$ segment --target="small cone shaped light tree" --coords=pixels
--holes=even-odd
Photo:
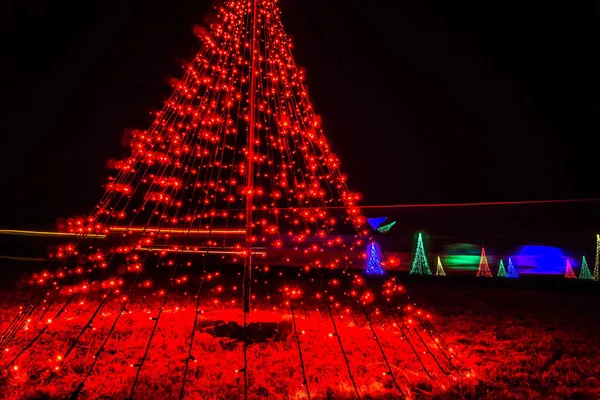
[[[566,269],[565,278],[570,279],[576,279],[576,276],[572,268],[569,260],[567,258],[566,265]]]
[[[489,267],[485,252],[485,249],[482,247],[481,257],[477,274],[478,277],[493,277],[493,276]]]
[[[369,243],[367,254],[367,264],[365,272],[371,275],[383,275],[384,271],[381,265],[381,260],[379,246],[375,242]]]
[[[580,272],[579,277],[579,279],[592,280],[593,278],[588,266],[587,260],[586,259],[584,255],[582,258],[582,263]]]
[[[498,273],[496,277],[505,278],[507,277],[507,273],[502,260],[500,260]]]
[[[595,265],[593,275],[593,279],[596,281],[600,281],[600,234],[597,234],[597,243],[596,250]]]
[[[506,277],[509,278],[518,278],[519,276],[514,265],[513,264],[511,258],[509,258],[508,261],[508,268]]]
[[[421,233],[419,233],[418,237],[416,250],[411,269],[409,274],[414,275],[433,275],[428,265],[427,259],[425,254],[423,242]]]
[[[446,276],[445,272],[444,270],[439,256],[438,255],[437,259],[436,276]]]

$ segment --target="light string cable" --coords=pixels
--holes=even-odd
[[[98,219],[102,213],[102,204],[110,204],[116,196],[118,196],[117,205],[125,195],[122,192],[106,190],[98,204],[86,219],[86,221],[93,220],[92,226],[98,223]],[[4,347],[16,334],[22,327],[27,319],[34,311],[46,295],[51,288],[47,284],[45,289],[35,304],[28,313],[22,313],[19,322],[18,315],[15,319],[15,326],[12,330],[6,341],[3,341],[0,347]],[[93,234],[84,229],[82,234],[76,237],[76,241],[74,245],[70,246],[72,250],[68,251],[57,269],[54,275],[58,275],[60,270],[64,269],[70,257],[70,255],[74,253],[81,242],[88,237],[94,237],[98,234]],[[127,163],[135,165],[138,159],[143,154],[143,148],[135,147],[132,155],[128,159]],[[129,168],[121,168],[115,180],[119,185],[119,182],[125,179],[128,174]],[[160,118],[156,117],[149,130],[150,133],[159,123]],[[173,92],[163,108],[168,111],[168,103],[176,96],[176,92]],[[61,287],[56,284],[57,296],[48,304],[47,311],[60,292]],[[142,176],[138,181],[138,186],[145,175],[149,167],[148,165]],[[137,172],[130,178],[130,182],[137,176]],[[107,212],[108,218],[111,214]],[[127,203],[131,200],[130,196]]]
[[[97,308],[97,312],[101,312],[100,311],[102,307],[106,302],[108,298],[108,296],[106,296],[100,304],[98,310]],[[143,178],[147,172],[147,168],[143,175],[138,182],[138,186],[135,188],[137,189]],[[113,252],[109,261],[107,264],[107,267],[110,263],[110,262],[115,255],[115,253]],[[89,326],[86,324],[84,327],[83,331],[82,329],[81,336]],[[30,347],[38,338],[39,340],[39,336],[35,338],[33,342],[32,342],[27,346]],[[129,203],[133,197],[133,195],[128,199],[127,204],[129,204]],[[122,200],[123,195],[121,194],[118,200],[119,203],[121,198]],[[95,313],[90,321],[90,323],[93,321],[93,317],[98,314],[96,313]],[[154,121],[153,125],[156,125],[156,119],[155,122]],[[112,287],[109,291],[109,292],[112,291]],[[133,222],[133,219],[132,222],[131,221],[130,226]],[[16,359],[12,361],[16,361]],[[172,94],[171,99],[173,96]],[[135,189],[134,192],[135,194]],[[107,270],[106,268],[105,271]]]
[[[326,302],[327,308],[333,327],[337,341],[346,364],[349,376],[356,394],[359,399],[361,398],[359,390],[352,372],[346,352],[344,349],[343,345],[329,302]],[[280,85],[280,91],[277,91],[281,97],[281,89],[285,92],[287,88],[284,84],[282,77],[287,77],[280,63],[276,63],[276,66],[279,73],[278,85]],[[282,136],[287,136],[289,141],[288,146],[285,146],[290,160],[294,159],[292,156],[290,147],[293,146],[296,153],[301,153],[296,146],[295,141],[290,135],[279,135]],[[290,119],[295,116],[293,106],[288,102],[281,98],[279,98],[280,108],[286,107],[290,115]],[[324,290],[324,286],[320,272],[320,262],[317,266],[317,276],[322,289]],[[297,180],[298,176],[293,173],[293,178],[296,184],[295,187],[300,187]],[[305,186],[305,179],[302,173],[300,173],[300,178]],[[280,53],[283,53],[282,48],[282,44],[275,51],[279,50]],[[272,32],[276,35],[283,36],[278,32]],[[298,161],[305,161],[301,156]],[[289,96],[288,98],[293,98],[293,96]],[[279,59],[279,55],[275,57]],[[287,56],[291,58],[291,54]]]
[[[69,348],[68,353],[73,350],[79,339],[90,326],[94,319],[105,305],[108,299],[107,295],[99,305],[98,307],[92,315],[89,323],[84,326],[84,328]],[[168,167],[167,163],[161,165],[159,169],[158,179],[155,179],[150,185],[148,191],[150,192],[156,184],[162,178]],[[143,203],[127,227],[126,231],[123,235],[124,237],[133,224],[136,218],[145,207],[150,197],[146,197]],[[191,79],[193,67],[198,58],[197,56],[188,68],[183,82],[186,82]],[[143,177],[138,182],[138,184],[131,197],[129,198],[128,203],[133,199],[133,196],[141,184]],[[166,152],[170,152],[171,148],[175,145],[172,140]],[[144,235],[150,221],[148,221],[143,230],[141,235]],[[109,260],[109,263],[115,255],[117,253],[113,252]],[[51,374],[46,384],[52,380],[54,376]],[[166,125],[168,121],[163,119],[163,124]],[[159,206],[159,202],[155,206],[155,210]],[[148,253],[144,259],[144,260],[150,255]],[[109,295],[113,288],[111,288],[108,293]],[[63,361],[66,357],[69,354],[65,354]]]
[[[267,109],[269,109],[269,95],[272,91],[269,77],[272,72],[270,68],[270,56],[267,47],[270,45],[268,31],[266,27],[263,31],[263,59],[265,60],[267,75],[264,80],[260,80],[260,86],[263,90],[258,92],[266,94],[261,104],[267,104]],[[289,297],[289,305],[292,318],[294,332],[301,369],[303,382],[302,383],[305,388],[308,400],[311,398],[306,371],[305,363],[303,357],[301,344],[298,332],[292,297]],[[277,148],[277,143],[271,129],[269,135],[265,134],[265,144],[269,160],[275,160],[275,152],[272,148]],[[269,182],[271,186],[271,194],[275,193],[276,188],[274,179],[276,175],[275,166],[275,162],[271,162],[269,170],[270,177]],[[263,115],[263,122],[265,126],[272,127],[273,123],[272,117],[272,113],[265,113]],[[263,16],[265,20],[265,27],[267,26],[272,17],[272,12],[266,11]],[[280,226],[278,212],[270,211],[275,216],[275,225]],[[288,194],[286,190],[285,199],[289,210],[291,207]],[[278,228],[276,238],[281,244],[281,230]],[[284,164],[282,153],[280,151],[281,163]],[[275,203],[274,199],[270,206],[274,209]]]
[[[404,392],[400,387],[395,376],[381,343],[373,327],[370,319],[365,305],[361,304],[366,321],[381,353],[385,363],[388,370],[387,372],[392,378],[393,383],[396,388],[400,393],[402,399],[405,399],[407,397]]]
[[[40,332],[21,350],[5,368],[7,368],[16,362],[19,357],[36,342],[47,329],[49,324],[45,324],[42,328]],[[54,288],[57,293],[47,304],[42,313],[39,319],[43,320],[45,315],[60,295],[62,287],[55,282]],[[49,320],[55,322],[60,316],[77,295],[81,294],[81,290],[73,293],[63,305],[54,318]],[[68,256],[66,256],[58,270],[62,269],[66,264]],[[49,286],[47,286],[47,290],[43,293],[46,293],[40,297],[40,302],[47,293],[48,295]],[[88,233],[84,233],[79,237],[78,241],[84,240],[81,237],[88,235]],[[102,271],[105,275],[107,269]],[[17,331],[21,328],[17,325]],[[16,335],[15,331],[12,338]],[[119,197],[122,198],[123,194]]]
[[[398,322],[395,315],[392,310],[389,310],[394,320],[394,322],[391,321],[389,315],[382,312],[384,316],[397,332],[401,334],[400,338],[405,340],[411,349],[421,367],[426,374],[430,380],[433,380],[431,374],[425,365],[420,355],[415,346],[412,342],[410,338],[411,337],[410,328],[406,324],[403,318]],[[376,317],[379,321],[379,322],[383,330],[383,323]]]
[[[254,160],[251,158],[250,149],[255,147],[254,139],[250,137],[250,132],[255,129],[255,124],[254,119],[256,114],[255,103],[256,94],[255,89],[256,72],[255,69],[257,62],[255,55],[256,29],[257,11],[256,2],[259,0],[251,0],[246,7],[253,9],[247,14],[252,16],[250,26],[250,66],[248,71],[250,76],[250,85],[248,89],[249,106],[248,113],[249,117],[248,126],[248,138],[247,142],[248,152],[247,156],[248,162],[248,171],[246,171],[246,188],[253,188],[254,176],[253,168]],[[244,258],[243,275],[242,280],[243,336],[243,367],[244,399],[248,400],[248,369],[247,354],[249,338],[248,333],[247,316],[250,303],[250,280],[252,264],[252,241],[251,230],[253,221],[251,212],[246,211],[245,221],[246,231],[245,248],[248,253]],[[253,193],[248,194],[244,193],[246,210],[252,209],[253,199]]]
[[[194,317],[188,350],[188,357],[186,358],[184,372],[179,397],[180,400],[184,399],[185,393],[185,387],[190,361],[197,361],[193,354],[193,347],[200,306],[200,295],[204,282],[203,278],[198,286],[196,297],[197,297],[194,313]],[[225,126],[223,126],[223,146],[219,163],[221,167],[218,170],[216,182],[220,183],[220,176],[223,169],[223,160],[227,144],[226,137]],[[238,136],[236,133],[234,140],[231,169],[230,182],[233,176],[235,161],[235,150]],[[233,101],[234,96],[229,92],[226,98],[226,107],[223,107],[224,112],[228,106],[229,101]],[[233,37],[237,38],[241,31],[240,26],[236,26],[233,31],[238,33]],[[212,230],[215,217],[211,214],[209,225]],[[201,274],[203,276],[205,272],[207,262],[205,257],[203,264],[203,268]],[[228,87],[233,87],[233,76],[230,74]],[[229,189],[227,197],[229,199],[232,194],[232,185],[229,185]],[[238,115],[240,115],[241,102],[237,102]],[[203,202],[203,207],[202,214],[204,214],[207,202]],[[233,74],[234,64],[232,59],[231,74]],[[234,54],[239,57],[239,48]],[[240,78],[240,93],[242,89],[242,83]],[[227,202],[226,209],[226,213],[229,206],[230,202]],[[227,230],[227,219],[225,218],[225,226]],[[224,250],[226,241],[223,241],[223,248]],[[211,179],[214,168],[211,168]],[[197,204],[194,214],[197,212],[198,206]],[[233,39],[232,42],[237,42],[238,40]],[[232,50],[230,49],[228,53],[229,55]],[[210,165],[215,165],[214,161]],[[207,242],[207,252],[209,247]],[[218,185],[215,189],[216,192]]]
[[[410,327],[407,324],[403,316],[397,315],[393,308],[391,308],[387,302],[379,301],[393,318],[394,322],[392,322],[388,314],[380,310],[380,312],[388,321],[397,332],[401,334],[401,338],[405,339],[411,348],[418,361],[430,379],[433,379],[429,370],[425,366],[420,354],[416,349],[416,346],[411,342],[412,333],[414,331],[420,342],[425,349],[424,353],[430,355],[435,363],[446,376],[448,373],[440,363],[438,359],[427,344],[423,339],[416,327],[413,326],[412,332]],[[379,322],[384,331],[384,325],[376,315],[375,317]],[[410,319],[408,323],[412,324],[412,319]]]
[[[383,348],[379,340],[376,335],[369,318],[365,308],[363,306],[363,312],[365,313],[365,317],[374,335],[374,338],[382,354],[382,356],[389,370],[395,385],[399,392],[404,396],[404,394],[400,388],[393,372],[391,369]],[[339,180],[347,191],[345,184],[340,178],[339,169],[333,168],[329,168],[329,174],[335,176],[336,172]],[[306,91],[303,87],[300,80],[297,85],[302,88],[301,93],[305,95]],[[323,146],[318,146],[321,148],[322,152],[326,156],[329,154],[328,149],[323,150]],[[355,227],[361,236],[360,227],[355,224]],[[304,106],[311,112],[312,112],[312,108],[308,106]],[[308,99],[304,98],[305,104],[309,104]],[[288,50],[290,54],[290,58],[293,60],[291,56],[291,51],[288,45]],[[314,141],[309,141],[310,145],[314,146]],[[320,167],[323,168],[323,164],[319,164]],[[322,141],[326,140],[322,136]],[[328,185],[331,183],[327,180]],[[316,152],[314,148],[313,146],[313,151]],[[324,170],[323,172],[325,175],[326,173]]]
[[[360,399],[360,394],[350,367],[348,359],[342,343],[340,335],[335,322],[329,302],[326,303],[330,318],[333,325],[336,337],[345,362],[347,367],[350,379],[354,387],[356,394]],[[290,152],[290,147],[294,145],[294,152],[298,152],[294,138],[290,138],[291,145],[286,146],[286,150],[288,151],[288,157],[292,160],[293,158]],[[322,289],[326,292],[320,272],[320,264],[317,264],[316,270],[318,279]],[[290,115],[295,116],[294,109],[299,110],[287,102],[285,102],[287,104],[288,111],[290,111]],[[304,187],[306,185],[303,174],[300,174],[300,178]],[[278,64],[280,77],[284,73],[281,69],[279,62]],[[294,174],[294,179],[296,183],[296,187],[299,187],[297,180],[296,174]],[[294,100],[293,96],[289,96],[290,103]],[[306,160],[300,158],[301,162]],[[280,99],[281,104],[285,101],[281,100]],[[287,89],[284,85],[283,90]],[[280,47],[279,51],[282,52]],[[301,139],[302,135],[300,135]]]
[[[183,253],[184,247],[181,247],[181,252],[176,252],[175,257],[173,273],[168,287],[163,298],[159,311],[158,316],[154,319],[155,323],[148,341],[143,355],[140,361],[137,365],[136,375],[130,391],[130,398],[133,398],[143,364],[147,357],[152,340],[156,332],[160,318],[168,297],[172,289],[172,280],[178,264],[176,261],[179,255]],[[210,163],[211,167],[211,171],[210,176],[206,177],[205,181],[210,179],[216,163],[216,158],[218,154],[218,144],[214,144],[213,161]],[[198,173],[196,177],[196,181],[193,186],[192,199],[194,198],[194,195],[200,179],[201,173]],[[209,86],[204,95],[204,99],[208,101],[211,91]],[[219,83],[223,75],[218,75],[213,85],[220,86]],[[218,104],[221,96],[222,90],[220,90],[217,96],[216,103],[214,104]],[[187,237],[191,231],[193,224],[193,217],[186,236]],[[197,153],[194,154],[191,165],[195,165]],[[206,154],[202,153],[200,164],[203,165],[204,155]],[[210,140],[207,138],[201,138],[208,144]],[[206,202],[202,202],[203,206],[203,210],[205,210]],[[196,206],[195,214],[199,207],[199,202]],[[190,135],[190,137],[193,141],[195,135]],[[193,205],[189,204],[188,212]],[[182,175],[186,169],[182,167]],[[184,161],[183,165],[190,164]],[[185,193],[182,190],[182,199]],[[205,104],[203,100],[199,105]],[[206,112],[208,115],[209,109],[208,107]],[[188,175],[189,180],[192,174]],[[180,212],[177,209],[176,215]],[[227,53],[231,55],[231,50]],[[214,47],[222,47],[218,45]],[[217,57],[217,61],[221,58]],[[184,187],[188,187],[187,183]],[[208,199],[208,191],[206,195]]]
[[[118,321],[118,318],[113,322],[113,324],[103,344],[97,354],[99,355],[99,353],[103,350],[104,346],[110,337],[110,336],[114,330]],[[173,202],[175,199],[173,196],[173,201],[172,201],[167,205],[165,206],[163,211],[170,207],[170,206]],[[81,390],[85,381],[85,378],[80,385],[79,390]],[[182,196],[183,198],[185,190],[185,186],[181,192],[181,198]],[[159,224],[159,228],[161,228],[163,223],[164,223],[164,218]],[[181,169],[180,174],[181,175],[185,173],[185,169]],[[88,374],[87,373],[86,380],[89,375],[93,369],[89,369]],[[193,184],[194,189],[194,193],[198,184]],[[162,253],[159,259],[158,262],[159,265],[162,258]],[[187,233],[189,234],[190,231],[192,227],[190,224],[190,228],[189,228]],[[171,190],[176,193],[176,191],[175,187]],[[166,228],[165,231],[169,233],[169,228]],[[158,179],[158,180],[162,179],[164,175],[164,174]],[[170,238],[166,238],[166,242],[168,242]],[[181,250],[183,251],[184,247],[182,245]],[[193,135],[190,135],[192,139],[193,139]],[[192,194],[192,199],[194,196],[192,192]],[[175,272],[171,275],[174,276]],[[150,252],[146,253],[150,255]],[[118,317],[119,318],[121,314],[120,313]],[[193,161],[191,164],[194,165]],[[193,218],[192,220],[192,225],[193,223]],[[96,357],[95,362],[97,359]],[[199,103],[202,104],[202,102]],[[198,176],[199,178],[199,173]],[[191,208],[191,203],[190,206]],[[172,281],[172,276],[171,278]]]
[[[307,93],[304,87],[303,86],[302,82],[298,82],[299,86],[303,88],[301,93],[306,97],[306,93]],[[337,173],[338,177],[342,178],[341,177],[339,170],[340,169],[330,169],[330,170],[333,174]],[[347,189],[346,182],[345,184],[344,180],[340,179],[341,184]],[[439,366],[439,364],[433,353],[429,351],[432,356],[438,364]],[[311,107],[307,107],[310,113],[314,111]],[[321,139],[324,143],[326,140],[324,136],[323,137],[322,135]],[[291,50],[288,45],[287,49],[291,55]],[[294,62],[293,57],[290,56],[291,61]],[[305,102],[308,102],[309,100],[305,98]],[[340,208],[338,207],[327,207],[330,208]],[[319,132],[322,133],[320,129],[319,128]],[[281,23],[279,27],[282,27]],[[428,346],[424,343],[426,347]],[[285,32],[282,33],[285,35]],[[420,339],[422,339],[420,336],[419,334]],[[359,229],[358,226],[357,229]]]
[[[67,357],[75,348],[83,334],[91,325],[104,306],[107,304],[111,288],[107,296],[106,296],[92,315],[88,324],[86,324],[80,333],[72,343],[63,357],[63,362]],[[109,331],[105,343],[108,341],[122,313],[121,311],[113,321],[113,325]],[[133,284],[132,284],[130,296],[135,288],[139,274],[136,274]],[[46,380],[45,385],[49,384],[56,375],[56,373],[52,373]],[[164,175],[165,171],[157,176],[159,177],[149,186],[152,188],[155,182],[160,180]],[[144,203],[136,215],[138,215],[148,202],[149,198],[144,199]],[[151,255],[149,251],[142,260],[142,266]],[[161,202],[157,202],[151,215],[159,208]],[[132,297],[128,297],[126,302],[121,306],[122,310],[126,307],[128,300]],[[158,225],[159,231],[165,221],[159,221]],[[151,217],[144,227],[144,232],[147,228],[151,221]],[[113,252],[109,261],[110,263],[117,252]],[[162,254],[157,261],[157,268],[162,259]],[[134,217],[129,225],[130,228],[136,218]],[[177,189],[173,187],[172,191],[176,191]],[[168,204],[164,207],[167,208]]]
[[[214,166],[217,165],[216,159],[218,153],[216,152],[212,154],[214,155],[213,160],[210,164],[211,165],[211,169],[210,175],[206,179],[212,182],[212,176],[215,170]],[[224,156],[224,151],[225,147],[223,147],[221,154],[221,160],[219,161],[219,165],[222,165],[222,161]],[[218,168],[217,177],[217,181],[219,181],[220,171],[221,173],[222,168]],[[225,126],[223,123],[223,136],[225,139]],[[197,318],[197,313],[194,320],[194,325],[196,324]],[[227,53],[228,54],[232,54],[231,47]],[[203,202],[204,206],[203,207],[203,211],[207,204],[206,202]],[[180,392],[180,395],[183,395],[183,383],[182,385],[182,392]],[[186,361],[186,364],[189,364],[189,356]],[[193,343],[193,338],[190,344],[190,349]],[[211,215],[211,221],[213,221],[213,217]],[[218,104],[218,102],[214,104]],[[208,198],[208,191],[207,196]],[[230,80],[231,82],[231,77]],[[190,354],[191,356],[191,351]]]

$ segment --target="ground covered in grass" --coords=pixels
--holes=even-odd
[[[283,284],[268,288],[256,284],[254,307],[247,321],[249,330],[244,335],[240,290],[235,276],[216,278],[215,273],[203,275],[199,300],[195,290],[157,290],[139,283],[130,295],[127,281],[105,298],[106,289],[93,289],[73,295],[64,287],[60,294],[50,292],[7,343],[0,359],[3,377],[0,383],[2,399],[63,398],[80,392],[80,398],[136,399],[240,399],[247,387],[249,398],[298,399],[310,397],[317,399],[383,398],[492,399],[515,398],[598,398],[600,394],[600,314],[595,310],[600,301],[600,287],[579,282],[538,284],[533,281],[507,281],[461,278],[412,279],[400,276],[393,287],[411,296],[407,301],[379,302],[386,297],[372,291],[377,301],[366,301],[365,308],[348,300],[352,286],[336,289],[337,278],[327,279],[323,290],[313,290],[315,282],[305,278],[303,288]],[[31,300],[32,289],[4,291],[0,300],[0,332],[7,332],[23,304]],[[248,337],[246,352],[246,386],[244,382],[244,337]],[[358,295],[370,292],[363,288]]]
[[[600,398],[600,301],[600,283],[538,277],[522,278],[518,280],[483,280],[479,278],[458,277],[447,280],[409,281],[407,285],[414,297],[435,311],[438,328],[445,333],[448,340],[457,344],[463,357],[477,373],[478,383],[469,389],[467,398],[592,399]],[[461,394],[456,392],[456,398],[461,398]]]

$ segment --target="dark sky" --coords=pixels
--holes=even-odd
[[[597,43],[598,9],[586,9],[581,2],[492,2],[404,1],[280,0],[287,31],[294,37],[296,62],[306,69],[310,94],[353,188],[363,193],[367,204],[456,202],[600,197],[597,138],[599,126]],[[103,0],[61,1],[28,0],[0,5],[2,104],[0,111],[0,226],[20,227],[53,224],[56,218],[87,213],[99,197],[108,172],[104,167],[106,160],[124,155],[119,142],[125,128],[146,128],[150,121],[149,111],[158,109],[170,91],[167,78],[180,75],[182,60],[193,56],[201,44],[192,33],[193,24],[201,23],[211,4],[202,0],[144,1]]]

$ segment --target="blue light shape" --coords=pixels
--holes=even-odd
[[[574,267],[573,260],[566,256],[560,248],[550,246],[538,245],[527,245],[521,247],[517,255],[513,257],[515,264],[520,265],[520,273],[531,274],[551,274],[564,275],[565,271],[565,263],[568,258]]]
[[[385,272],[381,266],[380,248],[374,241],[368,245],[367,254],[367,264],[366,268],[365,273],[371,275],[383,275]]]
[[[379,217],[377,218],[368,218],[367,221],[374,231],[375,230],[383,223],[383,222],[387,220],[387,217]]]
[[[519,277],[515,267],[513,263],[511,258],[508,258],[508,266],[506,276],[506,278],[517,278]]]

